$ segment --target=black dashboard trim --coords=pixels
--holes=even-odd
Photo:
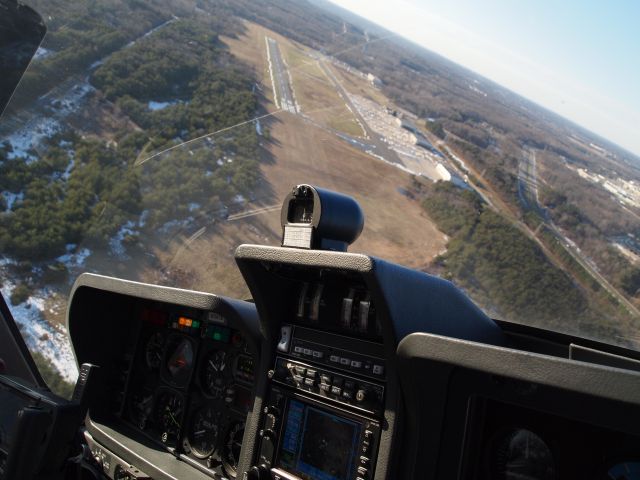
[[[404,359],[422,359],[485,372],[509,378],[546,385],[584,394],[632,404],[640,404],[640,373],[633,371],[545,355],[423,333],[414,333],[402,340],[398,346],[398,357]]]

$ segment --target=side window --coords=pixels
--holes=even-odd
[[[53,392],[65,398],[71,397],[77,376],[77,370],[64,327],[49,322],[41,308],[46,299],[40,298],[33,291],[26,295],[21,294],[22,290],[5,277],[0,277],[2,284],[0,291],[6,303],[1,303],[0,346],[3,373],[19,377],[35,385],[40,385],[44,382]]]

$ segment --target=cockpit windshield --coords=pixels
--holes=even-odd
[[[53,387],[63,392],[78,374],[65,332],[66,300],[75,277],[83,271],[243,298],[250,296],[232,256],[240,243],[281,244],[280,202],[293,185],[307,183],[346,193],[360,202],[366,216],[365,231],[352,248],[452,280],[493,318],[570,333],[635,348],[640,348],[640,157],[631,152],[484,77],[353,13],[365,14],[366,5],[347,11],[329,2],[196,0],[139,2],[134,0],[60,1],[31,0],[26,2],[41,14],[49,29],[0,122],[0,286],[30,347]]]

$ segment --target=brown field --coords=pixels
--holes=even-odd
[[[221,41],[227,45],[234,56],[248,65],[253,67],[256,77],[262,88],[266,103],[264,106],[269,111],[275,110],[275,106],[273,102],[272,88],[271,83],[266,55],[265,35],[268,34],[279,41],[282,37],[256,24],[250,22],[244,21],[246,29],[243,35],[235,38],[220,36]]]
[[[274,122],[271,128],[272,134],[279,142],[268,148],[276,161],[262,166],[262,170],[277,199],[281,199],[292,186],[299,183],[308,183],[343,192],[356,198],[364,210],[366,219],[364,231],[351,250],[375,255],[417,268],[424,267],[445,245],[444,237],[427,218],[420,205],[399,193],[396,188],[408,185],[411,181],[410,175],[353,148],[333,135],[321,129],[307,125],[295,117],[288,115],[280,117],[281,122]],[[273,212],[273,227],[280,231],[279,212]]]
[[[279,204],[291,187],[299,183],[309,183],[346,193],[356,198],[364,209],[366,221],[363,233],[350,250],[374,255],[415,268],[424,268],[445,246],[445,238],[429,220],[418,203],[409,199],[398,192],[396,187],[408,185],[412,178],[407,174],[354,149],[322,129],[303,122],[300,117],[285,113],[268,123],[274,141],[265,147],[265,159],[261,165],[264,181],[256,194],[261,202],[246,206],[247,210],[269,205]],[[188,288],[211,291],[238,297],[248,297],[248,292],[234,263],[233,252],[240,243],[279,245],[281,232],[279,209],[238,220],[217,222],[193,242],[185,244],[186,238],[177,239],[167,250],[157,249],[156,254],[165,271],[161,276],[157,269],[148,269],[144,276],[145,280]]]
[[[264,128],[269,131],[270,139],[263,139],[261,166],[263,181],[255,193],[256,200],[244,204],[245,211],[267,206],[278,205],[293,186],[300,183],[308,183],[350,194],[359,201],[365,213],[365,229],[349,251],[371,254],[417,269],[425,268],[437,254],[444,250],[447,240],[428,218],[419,204],[398,192],[398,187],[407,187],[412,181],[411,176],[352,147],[330,132],[307,121],[300,115],[281,112],[263,121]],[[241,298],[249,297],[249,293],[234,262],[233,254],[237,246],[243,243],[279,245],[281,236],[280,211],[276,210],[236,220],[216,221],[195,239],[189,239],[189,234],[179,235],[168,245],[147,245],[145,249],[152,250],[157,260],[142,270],[141,280],[199,290],[204,290]],[[245,35],[236,39],[222,38],[233,54],[253,67],[263,87],[263,107],[268,111],[274,112],[266,57],[265,34],[279,41],[283,56],[292,68],[297,97],[305,113],[305,104],[328,107],[337,98],[346,112],[353,118],[322,70],[307,56],[302,47],[275,33],[247,21]],[[359,93],[369,96],[382,94],[376,91],[369,91],[366,82],[342,75],[348,85]],[[327,110],[327,116],[312,119],[322,125],[324,121],[342,122],[347,130],[348,117]],[[312,96],[304,89],[320,85]]]

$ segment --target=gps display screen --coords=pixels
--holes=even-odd
[[[347,480],[351,478],[355,465],[355,459],[361,427],[359,423],[343,418],[295,400],[290,400],[287,413],[285,429],[279,459],[279,465],[288,471],[308,480]]]

